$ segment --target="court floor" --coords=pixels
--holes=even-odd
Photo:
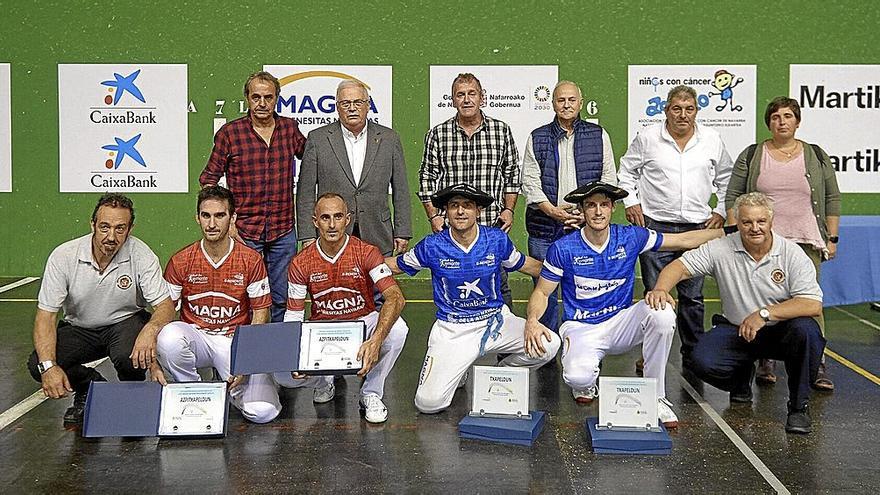
[[[437,415],[419,415],[412,403],[434,310],[425,281],[401,281],[409,302],[403,313],[411,329],[407,344],[385,387],[390,420],[382,426],[369,425],[359,417],[357,404],[359,380],[353,377],[337,382],[337,396],[330,404],[313,405],[310,391],[282,390],[283,411],[277,421],[264,425],[249,424],[232,408],[228,437],[214,440],[82,439],[76,429],[65,429],[60,419],[70,400],[44,401],[24,364],[33,347],[31,333],[39,280],[0,277],[0,371],[0,493],[158,492],[237,493],[335,492],[340,493],[553,493],[624,492],[651,493],[880,493],[880,471],[877,459],[880,434],[880,315],[865,304],[826,309],[828,340],[827,363],[837,388],[833,393],[814,393],[811,402],[814,432],[803,437],[784,433],[786,391],[784,370],[777,369],[781,381],[773,386],[756,386],[752,405],[730,405],[726,394],[691,377],[682,377],[676,340],[667,368],[667,391],[680,420],[670,456],[605,456],[592,454],[583,426],[585,418],[598,415],[598,405],[577,406],[561,379],[559,364],[551,364],[531,374],[531,399],[536,408],[549,412],[549,421],[533,448],[508,446],[458,439],[456,425],[469,409],[468,391],[458,391],[450,409]],[[630,376],[639,351],[605,359],[602,375]],[[531,282],[514,280],[515,313],[523,315]],[[719,309],[716,289],[707,283],[707,315]],[[116,374],[105,362],[98,367],[108,379]]]

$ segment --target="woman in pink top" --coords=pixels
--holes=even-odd
[[[768,105],[764,115],[766,124],[772,135],[771,139],[748,147],[740,154],[735,164],[727,190],[726,203],[728,223],[733,223],[732,206],[737,197],[748,192],[759,191],[771,197],[774,202],[773,224],[775,233],[798,243],[814,263],[818,278],[820,262],[836,256],[840,211],[840,193],[830,158],[819,146],[806,143],[794,138],[801,119],[800,106],[795,99],[781,96],[773,99]],[[761,383],[776,383],[772,360],[761,360],[756,378]],[[833,391],[834,385],[826,371],[824,356],[813,386],[818,390]],[[818,320],[824,336],[824,316]]]

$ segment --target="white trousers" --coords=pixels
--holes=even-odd
[[[453,323],[438,320],[434,323],[429,338],[427,353],[424,361],[414,402],[417,409],[424,413],[437,413],[450,405],[458,383],[470,367],[479,357],[481,340],[487,327],[487,322]],[[557,354],[560,344],[560,339],[556,334],[552,334],[552,341],[544,341],[545,352],[544,356],[534,357],[525,354],[524,343],[525,320],[513,314],[505,305],[502,309],[503,323],[500,330],[500,335],[496,340],[488,339],[485,347],[486,353],[503,353],[509,355],[498,364],[502,366],[518,366],[537,368],[553,359]]]
[[[675,332],[676,314],[669,304],[665,310],[653,310],[643,300],[621,311],[608,320],[598,324],[588,324],[576,321],[566,321],[560,328],[560,335],[563,341],[563,378],[566,384],[577,390],[587,389],[595,384],[599,374],[599,364],[606,355],[613,355],[626,353],[639,344],[643,344],[642,354],[644,358],[644,377],[657,378],[657,393],[660,398],[665,397],[665,373],[667,360]]]
[[[197,372],[197,368],[214,367],[222,379],[227,380],[230,376],[231,346],[233,338],[220,335],[215,335],[199,330],[193,325],[178,321],[167,324],[159,333],[157,341],[157,351],[159,362],[174,382],[189,381],[200,381],[201,377]],[[276,418],[281,410],[276,384],[269,374],[254,374],[249,376],[246,383],[230,394],[231,403],[240,410],[245,418],[256,423],[266,423]]]
[[[403,349],[408,333],[408,327],[405,321],[399,317],[392,326],[380,349],[379,359],[371,370],[367,374],[361,390],[361,395],[374,394],[384,398],[384,385],[386,380]],[[333,380],[333,376],[318,376],[300,380],[293,379],[289,373],[275,373],[274,377],[277,383],[287,388],[304,387],[321,387],[329,385]],[[375,331],[379,316],[378,312],[374,311],[360,319],[365,322],[367,339],[371,338]]]

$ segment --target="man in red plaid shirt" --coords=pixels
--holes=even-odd
[[[214,147],[199,181],[202,186],[215,185],[222,176],[226,176],[227,185],[236,198],[238,218],[230,230],[230,236],[261,253],[267,267],[272,297],[272,322],[283,321],[287,295],[287,268],[296,251],[293,192],[295,172],[295,159],[302,157],[306,139],[300,131],[295,119],[280,116],[274,112],[281,85],[269,72],[260,71],[249,76],[243,88],[249,109],[247,115],[226,124],[215,134]]]

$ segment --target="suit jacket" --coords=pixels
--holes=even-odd
[[[366,128],[367,138],[366,152],[360,180],[356,186],[348,159],[340,122],[338,121],[309,132],[302,161],[297,188],[296,212],[298,239],[303,240],[317,237],[312,219],[315,201],[322,193],[331,192],[339,194],[348,202],[353,221],[349,228],[349,234],[353,225],[357,222],[361,239],[378,247],[383,254],[390,255],[393,250],[393,238],[412,238],[410,198],[404,156],[399,136],[391,129],[369,121]],[[392,191],[391,198],[394,209],[393,223],[388,200],[389,183]]]

